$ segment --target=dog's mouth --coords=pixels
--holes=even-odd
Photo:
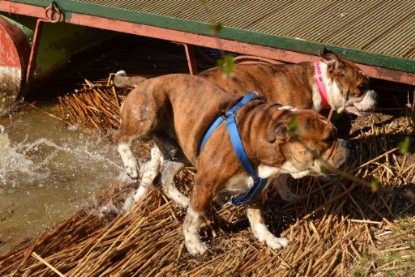
[[[342,139],[338,139],[326,153],[319,159],[314,163],[319,167],[320,171],[325,175],[330,175],[335,172],[331,172],[331,169],[339,169],[341,170],[346,168],[346,162],[350,154],[348,146],[348,142]]]
[[[347,112],[355,115],[360,117],[369,115],[370,114],[374,112],[374,107],[370,109],[366,110],[362,110],[357,108],[357,107],[353,105],[345,108]]]
[[[370,90],[366,92],[362,98],[354,100],[350,99],[347,104],[346,102],[345,109],[348,113],[354,114],[358,116],[365,116],[373,112],[377,103],[377,99],[378,97],[375,91],[371,90]]]

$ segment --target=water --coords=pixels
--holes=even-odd
[[[0,137],[0,255],[18,243],[26,239],[35,237],[47,228],[51,227],[82,206],[90,199],[102,192],[115,180],[125,177],[124,170],[120,168],[121,162],[115,147],[103,139],[96,136],[89,135],[76,128],[65,128],[62,122],[35,109],[31,109],[23,113],[16,114],[11,118],[0,118],[0,125],[4,126],[4,130]],[[67,68],[64,74],[55,76],[49,89],[35,92],[34,95],[42,99],[54,99],[45,95],[50,90],[62,94],[75,88],[80,81],[78,71],[90,81],[105,78],[109,73],[124,69],[131,75],[155,76],[168,73],[188,72],[186,57],[183,46],[164,41],[132,36],[103,56],[98,55],[82,67]],[[197,50],[199,71],[215,65],[205,57],[211,54],[200,55]],[[56,105],[41,104],[40,108],[54,114],[58,114]],[[110,202],[106,208],[111,209]]]
[[[26,239],[36,236],[82,206],[89,200],[106,188],[122,174],[121,162],[114,146],[101,137],[88,134],[74,127],[65,128],[62,122],[35,109],[31,109],[17,114],[10,118],[0,118],[0,254]],[[41,107],[53,113],[57,106]]]

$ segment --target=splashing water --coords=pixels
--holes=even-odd
[[[87,143],[83,143],[76,148],[71,148],[67,141],[64,146],[60,146],[45,138],[41,138],[29,143],[25,140],[15,145],[11,145],[10,140],[5,130],[4,126],[0,125],[0,153],[3,153],[0,157],[0,182],[4,184],[11,184],[14,186],[21,182],[23,176],[26,185],[30,183],[50,177],[52,168],[57,164],[61,166],[64,171],[68,171],[67,169],[75,170],[77,166],[71,163],[61,164],[59,162],[63,157],[73,155],[80,159],[76,164],[83,161],[91,163],[91,161],[107,163],[117,169],[122,169],[119,165],[102,155],[98,151],[94,153],[89,149],[91,145]],[[62,157],[57,158],[58,154]],[[59,167],[54,169],[59,170]]]
[[[101,137],[87,134],[80,131],[75,128],[65,128],[63,124],[55,119],[34,110],[26,113],[22,118],[13,119],[12,122],[0,121],[0,255],[18,243],[27,238],[33,237],[65,217],[70,213],[83,206],[89,200],[102,192],[123,174],[123,170],[120,166],[121,162],[114,146]]]
[[[0,182],[4,185],[10,183],[15,186],[17,180],[24,175],[26,182],[31,181],[37,179],[47,178],[48,174],[47,170],[42,172],[41,165],[35,165],[33,161],[29,159],[25,156],[25,152],[31,148],[30,146],[27,147],[23,145],[12,146],[9,138],[7,134],[4,129],[4,126],[0,125],[0,152],[3,155],[0,155]]]

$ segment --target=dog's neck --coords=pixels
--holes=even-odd
[[[330,107],[334,110],[338,110],[342,105],[342,94],[338,85],[333,79],[330,79],[330,76],[327,70],[327,65],[323,62],[318,62],[311,65],[313,71],[312,84],[313,110],[319,112],[322,108]]]

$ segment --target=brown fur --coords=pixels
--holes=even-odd
[[[315,76],[314,63],[305,62],[296,64],[235,64],[233,70],[234,77],[223,79],[223,74],[219,68],[212,68],[202,72],[199,76],[204,78],[215,84],[230,93],[241,96],[250,91],[255,91],[266,97],[267,101],[307,109],[313,109],[318,112],[321,110],[320,103],[314,103],[313,94],[313,89],[316,85]],[[375,107],[377,100],[377,95],[373,90],[369,90],[369,79],[354,63],[347,60],[335,53],[328,51],[324,51],[321,55],[321,61],[327,65],[327,77],[330,83],[336,83],[342,95],[335,95],[336,103],[332,103],[331,108],[339,112],[344,111],[358,115],[364,115],[372,111]],[[143,78],[138,76],[127,77],[124,72],[123,77],[113,83],[120,87],[134,86],[142,81]]]
[[[167,136],[175,139],[189,161],[196,166],[198,171],[195,178],[195,191],[202,190],[202,192],[193,194],[192,203],[199,210],[203,210],[217,192],[222,189],[226,182],[233,176],[245,172],[235,154],[230,141],[226,124],[221,124],[207,142],[199,157],[199,148],[202,137],[210,125],[220,113],[227,110],[236,102],[239,97],[225,92],[201,78],[175,74],[163,76],[145,81],[139,85],[130,93],[125,102],[121,113],[122,125],[117,139],[120,143],[129,141],[133,138],[152,135],[156,138]],[[261,165],[279,168],[293,155],[297,154],[295,159],[305,163],[317,157],[333,153],[330,157],[336,166],[343,157],[343,153],[336,143],[331,143],[336,140],[336,129],[323,117],[312,111],[291,112],[286,110],[280,110],[276,104],[265,104],[258,99],[239,109],[236,118],[245,149],[254,169]],[[296,132],[296,140],[292,140],[287,134],[287,129],[293,115],[297,118],[298,126]],[[282,135],[270,135],[280,128],[282,129]],[[325,142],[329,137],[331,145]]]
[[[146,136],[153,137],[164,158],[160,166],[166,168],[172,165],[164,149],[170,147],[165,143],[172,139],[182,150],[187,159],[196,167],[197,171],[183,230],[186,246],[190,253],[195,255],[205,253],[207,248],[201,241],[198,234],[202,215],[214,198],[223,190],[238,194],[244,193],[248,188],[250,179],[237,158],[230,139],[226,123],[220,124],[207,141],[199,154],[199,148],[205,132],[218,115],[227,110],[236,103],[239,97],[226,92],[202,78],[186,75],[173,74],[143,81],[128,95],[121,109],[121,128],[118,134],[118,148],[129,175],[137,178],[137,164],[130,148],[132,140]],[[305,175],[319,174],[321,169],[317,161],[322,158],[334,167],[339,167],[347,158],[348,152],[342,141],[338,140],[335,127],[323,117],[314,111],[286,108],[256,99],[238,109],[235,118],[245,151],[254,170],[263,178],[272,178],[282,173]],[[289,241],[284,238],[277,238],[269,232],[264,223],[256,200],[248,204],[247,215],[254,233],[261,241],[265,241],[270,248],[277,249],[287,246]],[[163,168],[157,170],[159,159],[155,150],[146,172],[142,176],[140,187],[133,199],[138,201],[143,197],[158,171],[164,172]],[[187,206],[188,200],[179,192],[175,192],[171,173],[162,173],[162,183],[162,189],[170,197],[183,201],[182,205]],[[294,117],[297,123],[293,135],[288,131]],[[182,165],[172,166],[177,170]],[[115,78],[127,78],[119,75]]]
[[[229,92],[234,94],[243,95],[250,91],[255,91],[266,97],[267,101],[279,103],[283,105],[287,105],[309,109],[313,108],[312,90],[315,83],[314,70],[314,63],[305,62],[296,64],[235,64],[233,69],[234,77],[225,79],[222,76],[223,74],[219,68],[212,68],[202,72],[199,76],[205,78]],[[347,98],[361,98],[369,89],[368,78],[355,64],[332,52],[326,51],[321,56],[322,60],[328,64],[328,73],[332,81],[337,82],[344,94],[348,94]]]

